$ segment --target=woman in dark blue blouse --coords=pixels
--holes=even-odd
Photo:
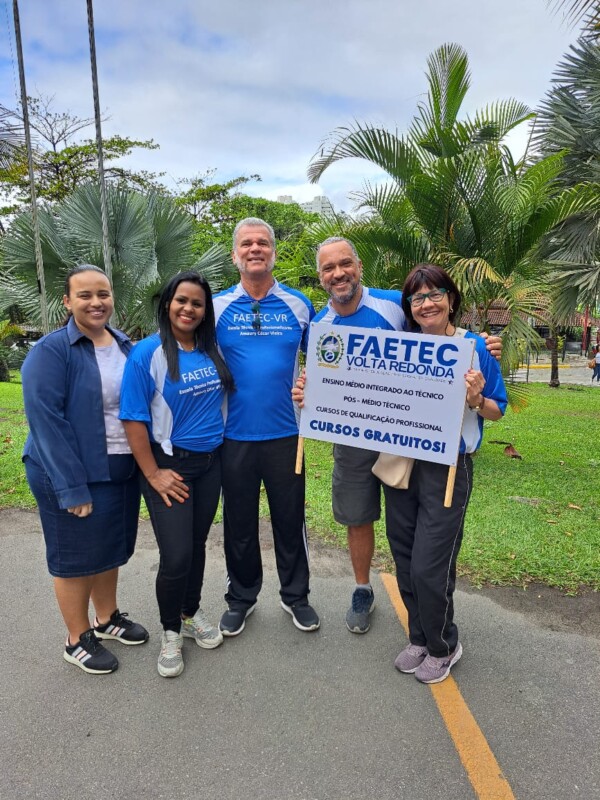
[[[22,369],[24,403],[30,430],[23,456],[28,482],[38,504],[46,546],[47,560],[59,607],[68,630],[64,659],[91,674],[111,673],[118,668],[118,661],[98,640],[111,639],[130,645],[142,644],[149,638],[146,630],[118,610],[116,595],[119,566],[125,565],[135,549],[140,495],[136,466],[118,415],[122,374],[131,343],[124,334],[107,326],[113,311],[112,288],[104,272],[91,264],[74,268],[67,277],[63,301],[69,313],[67,325],[43,337],[28,354]],[[91,627],[88,612],[90,599],[97,615]]]

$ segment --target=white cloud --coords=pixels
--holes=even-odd
[[[362,162],[350,161],[335,165],[324,174],[319,187],[307,186],[306,169],[321,140],[335,128],[358,118],[405,130],[426,87],[426,56],[445,41],[455,41],[465,46],[471,61],[472,87],[464,110],[469,111],[494,100],[513,96],[535,107],[548,86],[553,67],[576,35],[551,16],[544,0],[504,0],[503,4],[461,0],[423,0],[415,5],[394,0],[288,0],[284,2],[232,0],[217,3],[204,0],[97,0],[94,5],[101,104],[110,116],[103,132],[157,140],[160,151],[136,153],[129,162],[132,167],[166,172],[169,181],[217,167],[219,177],[261,173],[260,193],[270,197],[288,193],[305,200],[322,190],[340,207],[350,208],[347,194],[378,173]],[[85,4],[65,0],[30,0],[20,5],[29,93],[55,94],[55,106],[87,117],[93,112]],[[4,44],[0,75],[0,102],[14,106],[14,79],[9,47]]]

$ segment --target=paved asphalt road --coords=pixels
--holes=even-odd
[[[312,601],[322,616],[322,630],[308,634],[296,630],[279,606],[272,554],[265,535],[265,585],[257,608],[242,635],[209,652],[185,639],[185,673],[175,680],[162,679],[155,670],[160,630],[152,588],[158,556],[147,522],[142,525],[138,550],[121,575],[121,607],[150,628],[152,640],[142,647],[113,646],[121,667],[111,676],[88,676],[62,660],[63,632],[46,569],[37,514],[10,510],[0,512],[1,597],[0,638],[2,673],[0,684],[0,800],[72,800],[86,798],[129,800],[241,800],[398,800],[505,800],[563,800],[600,798],[600,638],[551,629],[476,592],[458,592],[456,605],[465,655],[453,672],[457,684],[445,682],[450,704],[461,693],[506,779],[504,793],[484,788],[493,774],[479,776],[474,790],[461,758],[475,770],[495,772],[479,760],[470,731],[460,734],[465,711],[455,713],[459,733],[456,747],[436,704],[437,693],[393,669],[393,659],[407,640],[379,575],[373,578],[378,604],[368,636],[351,635],[342,622],[353,582],[345,552],[313,547]],[[211,535],[203,606],[216,620],[223,609],[224,568],[220,530]]]

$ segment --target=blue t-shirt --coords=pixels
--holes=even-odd
[[[298,426],[296,410],[291,398],[291,390],[298,374],[298,358],[300,349],[305,349],[308,326],[315,313],[312,304],[303,294],[275,281],[265,298],[257,302],[247,294],[240,283],[216,295],[214,301],[218,345],[234,378],[236,390],[229,395],[225,433],[226,438],[245,441],[259,441],[280,438],[298,434]]]
[[[151,441],[159,443],[166,454],[172,455],[172,445],[195,452],[210,452],[222,444],[224,429],[223,407],[224,393],[219,375],[212,359],[205,352],[178,350],[180,378],[175,382],[169,377],[167,363],[159,335],[154,334],[138,343],[133,349],[126,365],[121,390],[120,419],[146,423]]]
[[[339,315],[331,306],[331,302],[315,316],[313,322],[319,322],[349,326],[388,330],[403,330],[405,326],[405,315],[401,306],[402,292],[395,290],[387,290],[367,288],[363,286],[362,293],[358,307],[352,314],[344,316]]]
[[[474,333],[467,331],[464,338],[474,338],[476,342],[473,364],[473,369],[482,371],[486,382],[482,394],[485,398],[489,398],[495,401],[503,414],[506,410],[507,402],[506,390],[498,361],[487,351],[485,342],[483,338]],[[480,446],[482,441],[484,420],[477,412],[466,407],[463,420],[463,425],[461,433],[460,453],[474,453]]]

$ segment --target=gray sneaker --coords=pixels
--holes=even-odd
[[[159,674],[163,677],[175,677],[183,673],[184,665],[182,654],[183,638],[182,634],[171,630],[167,630],[162,633],[161,648],[157,665]]]
[[[351,606],[346,615],[346,624],[348,629],[353,633],[362,634],[366,633],[370,628],[370,615],[373,611],[375,607],[374,593],[372,589],[358,588],[353,591]]]
[[[199,609],[193,617],[182,620],[181,632],[184,637],[193,638],[200,647],[207,649],[213,649],[219,646],[223,641],[223,636],[219,629],[211,624],[202,609]]]
[[[395,668],[401,672],[410,674],[415,672],[425,659],[427,655],[427,647],[410,644],[402,650],[396,658],[394,664]]]
[[[420,666],[415,670],[415,677],[421,682],[428,684],[432,684],[441,682],[447,678],[453,665],[462,657],[462,645],[458,642],[455,649],[450,655],[442,657],[435,657],[428,654]]]

